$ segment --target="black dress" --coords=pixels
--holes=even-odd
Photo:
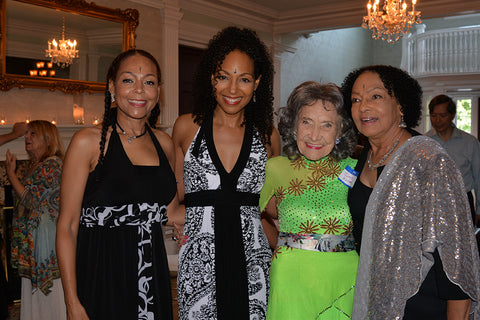
[[[132,164],[124,150],[120,139],[114,125],[103,165],[98,165],[89,175],[83,200],[77,244],[77,279],[78,295],[90,318],[95,320],[122,319],[172,319],[170,277],[161,226],[166,219],[166,207],[172,200],[176,192],[176,180],[168,161],[158,141],[147,125],[147,130],[157,150],[160,166],[137,166]]]
[[[417,294],[407,300],[403,320],[446,320],[446,300],[470,299],[456,284],[455,286],[447,277],[443,269],[442,262],[436,249],[433,254],[435,262],[422,283]],[[362,234],[366,208],[368,201],[373,189],[363,184],[358,177],[353,187],[349,191],[348,198],[348,202],[353,222],[353,234],[355,238],[357,250],[360,255]],[[367,156],[370,149],[368,144],[361,153],[355,169],[357,172],[361,173],[366,162]],[[377,181],[384,168],[383,166],[377,168]],[[411,131],[412,135],[418,135],[416,131]]]

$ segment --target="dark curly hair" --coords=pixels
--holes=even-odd
[[[406,72],[396,67],[384,65],[373,65],[363,67],[353,71],[347,75],[342,85],[342,91],[344,96],[346,108],[351,117],[351,109],[352,105],[351,96],[353,86],[358,77],[365,72],[372,72],[378,74],[389,95],[397,100],[401,106],[401,110],[403,114],[403,119],[409,129],[417,126],[422,114],[421,105],[422,107],[422,96],[423,92],[421,87],[417,81]]]
[[[161,72],[160,67],[156,59],[148,52],[140,49],[130,49],[119,54],[112,62],[108,70],[106,79],[105,104],[105,109],[103,118],[100,145],[100,153],[98,163],[102,164],[104,159],[106,136],[108,129],[116,121],[117,113],[117,108],[111,108],[112,96],[109,90],[109,81],[115,81],[120,67],[124,60],[135,55],[140,55],[148,59],[153,62],[157,70],[158,82],[160,85],[161,81]],[[154,129],[160,113],[160,106],[158,101],[157,103],[151,111],[148,120],[148,124]]]
[[[226,56],[231,52],[235,50],[239,50],[247,54],[254,61],[254,76],[256,80],[261,76],[259,84],[254,94],[255,99],[251,99],[245,108],[244,119],[243,124],[252,123],[257,129],[264,144],[270,144],[270,138],[273,128],[273,77],[274,73],[272,60],[268,50],[265,45],[258,37],[255,31],[246,28],[242,29],[235,27],[227,27],[214,36],[210,41],[200,63],[195,77],[193,95],[194,99],[193,114],[195,123],[201,125],[208,116],[212,115],[217,103],[211,78],[222,64]]]
[[[351,155],[356,145],[356,135],[351,118],[345,108],[342,94],[338,86],[332,83],[322,84],[313,81],[309,81],[301,84],[294,89],[287,100],[287,106],[280,109],[280,120],[278,126],[284,145],[283,150],[290,160],[296,160],[300,155],[295,134],[297,127],[298,117],[301,110],[304,106],[311,105],[320,100],[331,102],[341,119],[340,124],[341,128],[340,141],[331,152],[330,155],[336,160],[344,159]]]

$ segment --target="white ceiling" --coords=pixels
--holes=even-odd
[[[243,24],[250,19],[253,28],[276,34],[331,29],[344,27],[361,26],[362,18],[366,13],[366,4],[368,0],[180,0],[182,8],[190,8],[197,12],[212,16],[212,11],[218,11],[213,15],[219,17],[223,15],[228,20],[232,22],[237,20]],[[422,19],[428,19],[447,16],[480,13],[480,0],[418,0],[416,8],[422,12]]]

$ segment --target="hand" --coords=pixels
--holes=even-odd
[[[7,175],[11,176],[10,175],[12,174],[15,175],[16,165],[16,155],[10,152],[10,150],[7,150],[6,155],[6,159],[5,163]]]
[[[184,225],[179,225],[174,222],[173,224],[174,226],[174,236],[180,248],[185,244],[188,238],[189,237],[183,234],[183,229]]]
[[[83,306],[79,302],[69,307],[67,307],[67,320],[89,320],[89,318]]]
[[[18,122],[13,125],[12,133],[16,138],[20,137],[24,135],[27,129],[27,123],[25,122]]]

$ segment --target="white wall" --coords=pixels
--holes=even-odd
[[[289,95],[296,86],[305,81],[313,80],[321,83],[328,82],[332,82],[341,85],[345,76],[352,70],[359,67],[373,63],[374,51],[368,32],[361,28],[351,28],[347,29],[332,30],[314,33],[307,37],[300,35],[295,38],[291,37],[284,39],[284,43],[297,49],[294,54],[286,52],[282,54],[281,101],[281,106],[285,106]]]

